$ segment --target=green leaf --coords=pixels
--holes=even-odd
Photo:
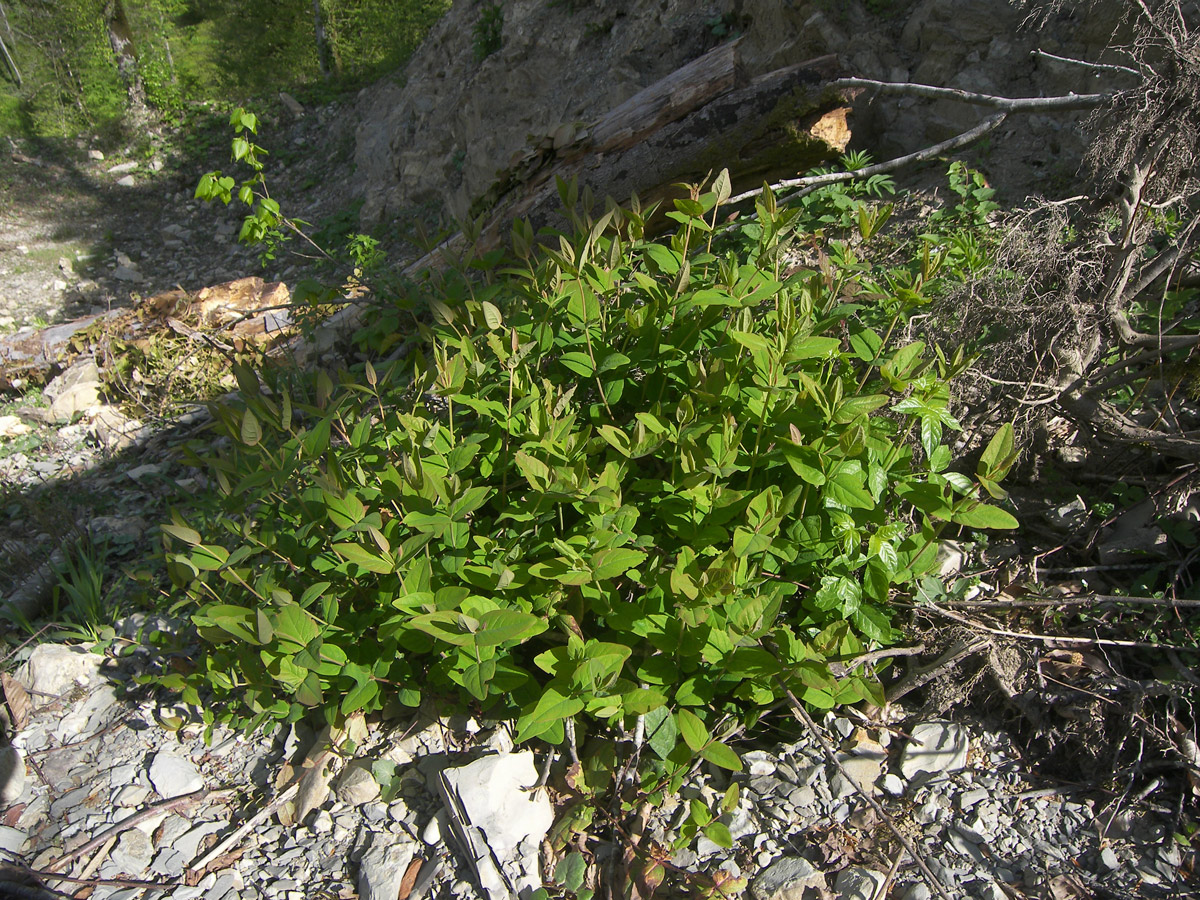
[[[733,839],[728,827],[721,822],[715,821],[702,828],[704,833],[715,845],[727,849],[731,849],[734,845]]]
[[[193,618],[196,624],[214,626],[239,639],[253,645],[259,644],[255,610],[230,604],[211,604],[202,608]]]
[[[469,665],[462,673],[462,682],[464,687],[477,699],[482,701],[487,699],[489,692],[489,686],[495,675],[497,667],[495,659],[489,659]]]
[[[575,850],[560,860],[555,869],[555,881],[564,886],[567,891],[575,893],[582,887],[586,875],[587,865],[583,854]]]
[[[957,524],[973,528],[1000,529],[1015,529],[1019,527],[1018,521],[1009,513],[1001,508],[986,504],[971,501],[971,504],[954,512],[950,517],[951,521]]]
[[[455,646],[467,647],[476,643],[476,634],[479,624],[478,620],[453,610],[441,610],[415,616],[409,620],[409,626]]]
[[[200,545],[193,548],[190,558],[191,562],[200,570],[209,571],[214,571],[223,567],[229,559],[229,552],[219,545]]]
[[[276,634],[281,638],[300,645],[307,645],[320,634],[316,620],[300,606],[295,604],[291,604],[283,607],[276,613],[274,627]]]
[[[841,341],[837,338],[817,336],[810,336],[792,344],[788,347],[785,359],[788,363],[808,359],[832,359],[841,351]]]
[[[348,715],[365,707],[375,699],[379,692],[378,683],[372,679],[361,683],[347,693],[343,699],[340,708],[343,715]]]
[[[676,723],[676,719],[665,705],[649,711],[645,714],[644,723],[646,742],[658,757],[665,760],[674,749],[677,743],[679,733]]]
[[[327,515],[334,526],[340,529],[346,529],[361,522],[366,514],[365,509],[360,501],[353,494],[348,494],[344,497],[339,497],[327,491],[322,491]]]
[[[998,481],[1003,479],[1017,459],[1017,454],[1014,449],[1013,427],[1011,423],[1005,423],[992,438],[981,456],[977,469],[978,474],[992,481]]]
[[[557,724],[581,711],[585,705],[584,701],[576,697],[568,697],[552,685],[548,685],[530,711],[522,715],[517,722],[518,731],[515,740],[518,744],[543,734]]]
[[[430,297],[429,302],[430,310],[435,320],[440,324],[448,327],[452,325],[456,317],[454,310],[443,301],[435,297]]]
[[[876,394],[872,395],[863,395],[847,398],[836,410],[832,420],[837,424],[849,424],[861,416],[866,415],[887,404],[890,399],[887,395]]]
[[[827,481],[824,489],[827,496],[840,505],[851,508],[868,509],[874,508],[875,504],[873,499],[865,487],[861,473],[857,474],[843,471],[835,475]]]
[[[631,456],[631,442],[628,434],[610,425],[600,425],[597,430],[602,438],[606,441],[623,455],[627,457]]]
[[[675,719],[679,734],[683,737],[684,742],[691,750],[698,752],[710,741],[710,735],[702,720],[688,709],[681,709],[675,712]]]
[[[736,752],[727,745],[717,741],[712,741],[704,746],[700,752],[701,757],[716,765],[731,771],[738,772],[742,771],[743,767],[742,763]]]
[[[484,300],[481,305],[485,323],[489,330],[496,330],[502,327],[503,323],[503,318],[498,308],[491,302]]]
[[[540,617],[514,609],[494,609],[486,612],[479,616],[479,628],[475,635],[476,645],[480,647],[495,646],[515,640],[523,641],[547,630],[547,623]]]
[[[587,353],[576,351],[563,353],[559,360],[562,365],[574,373],[581,376],[589,378],[595,374],[595,368],[592,363],[591,359]]]
[[[303,705],[310,708],[322,706],[324,700],[320,676],[315,672],[310,672],[296,690],[296,700]]]
[[[248,408],[244,411],[241,423],[240,434],[242,442],[248,446],[255,446],[261,441],[262,435],[261,427],[257,419],[251,410]]]
[[[623,712],[628,715],[644,715],[656,709],[663,708],[666,702],[666,696],[659,691],[648,688],[637,688],[624,694],[621,698]]]
[[[391,574],[395,569],[395,562],[386,554],[376,554],[358,544],[345,542],[332,544],[332,548],[338,555],[368,571],[378,574]]]
[[[514,461],[521,473],[535,490],[544,491],[548,488],[551,480],[551,470],[545,463],[522,450],[517,452],[514,456]]]
[[[728,168],[723,168],[718,174],[714,180],[712,185],[712,189],[716,197],[717,206],[723,204],[730,198],[732,191],[730,175]]]
[[[739,526],[734,532],[732,543],[732,548],[735,555],[740,558],[766,550],[771,544],[772,534],[763,533],[744,527]]]
[[[721,802],[720,807],[722,814],[727,814],[731,813],[738,808],[740,797],[740,786],[738,782],[733,781],[726,790]]]
[[[619,577],[642,563],[648,557],[645,552],[628,548],[612,548],[596,552],[592,558],[591,563],[593,578],[598,581]]]
[[[653,265],[658,270],[667,275],[673,275],[678,273],[682,262],[682,257],[677,253],[664,245],[655,243],[646,245],[643,250],[646,257]]]
[[[318,599],[331,586],[331,582],[327,581],[320,581],[309,585],[301,596],[298,602],[301,607],[306,608]]]
[[[164,524],[159,527],[162,531],[192,546],[199,545],[202,541],[201,535],[193,529],[182,525]]]

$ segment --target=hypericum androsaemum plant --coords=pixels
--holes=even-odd
[[[723,172],[706,192],[695,188],[668,213],[678,231],[659,242],[644,238],[645,210],[611,208],[595,221],[580,209],[574,187],[561,187],[575,230],[541,246],[527,223],[514,226],[514,257],[497,252],[425,281],[418,348],[380,372],[368,364],[359,377],[261,380],[247,368],[238,369],[244,404],[215,408],[227,447],[204,458],[220,488],[220,509],[206,519],[168,524],[170,567],[207,647],[194,672],[161,678],[195,704],[207,686],[220,702],[203,712],[251,728],[320,711],[331,722],[395,699],[410,706],[433,698],[516,723],[518,740],[560,742],[580,729],[640,727],[657,766],[650,786],[676,787],[694,758],[741,768],[725,739],[792,690],[816,708],[882,698],[878,682],[857,673],[835,678],[829,666],[894,639],[888,599],[929,571],[945,527],[1011,528],[1012,516],[980,500],[980,487],[993,496],[1014,458],[1009,428],[992,441],[975,480],[950,470],[948,382],[965,361],[894,339],[930,274],[919,261],[902,297],[854,295],[856,273],[824,260],[819,271],[782,272],[797,213],[763,193],[754,224],[713,241],[730,180]]]

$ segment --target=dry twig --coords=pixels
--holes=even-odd
[[[1165,650],[1170,649],[1178,651],[1197,652],[1196,648],[1170,644],[1149,642],[1062,635],[1050,635],[995,628],[979,621],[933,603],[925,603],[922,607],[965,625],[992,635],[1054,643],[1074,644],[1083,646],[1114,647],[1137,649]]]
[[[196,791],[150,805],[109,828],[96,837],[50,864],[47,868],[47,874],[55,873],[61,868],[101,847],[111,838],[116,837],[140,823],[162,813],[176,810],[207,798],[214,793],[205,788]],[[55,874],[54,877],[66,877]]]
[[[301,781],[296,781],[290,787],[279,793],[276,797],[229,836],[220,842],[208,853],[198,861],[188,867],[188,871],[199,871],[204,869],[212,862],[224,854],[238,842],[258,824],[267,818],[284,803],[297,793]]]
[[[912,691],[918,689],[965,657],[982,651],[992,646],[991,641],[984,638],[978,638],[972,641],[960,642],[952,646],[935,661],[928,666],[911,671],[886,690],[887,703],[894,703]]]

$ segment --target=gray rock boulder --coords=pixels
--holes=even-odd
[[[952,723],[935,721],[921,724],[911,730],[912,740],[904,749],[900,762],[900,771],[904,778],[911,782],[919,780],[931,780],[960,770],[966,766],[969,749],[969,739],[965,729]]]

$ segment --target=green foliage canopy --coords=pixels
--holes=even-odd
[[[875,283],[849,243],[811,268],[786,266],[804,209],[779,207],[768,190],[758,202],[756,220],[718,235],[719,207],[731,189],[724,172],[710,188],[673,202],[674,236],[656,242],[644,236],[648,211],[613,207],[593,221],[572,185],[560,186],[574,228],[543,244],[524,222],[513,229],[513,254],[492,250],[413,286],[400,305],[418,311],[418,346],[398,362],[339,380],[238,372],[244,403],[214,410],[228,448],[202,458],[220,489],[218,509],[169,524],[169,566],[208,648],[196,671],[162,679],[195,705],[209,688],[224,702],[218,715],[249,728],[320,712],[332,723],[395,699],[410,706],[431,698],[517,721],[518,738],[563,741],[570,721],[592,727],[644,717],[649,745],[673,779],[697,756],[733,769],[740,764],[721,738],[734,723],[749,725],[788,688],[819,708],[882,697],[873,678],[832,668],[894,637],[888,599],[929,572],[944,527],[1012,528],[1016,521],[980,495],[1003,496],[997,484],[1012,464],[1011,431],[998,434],[974,479],[952,470],[948,381],[966,365],[918,342],[896,343],[897,326],[936,289],[945,256],[925,248],[911,266]],[[877,238],[885,218],[859,201],[843,211],[863,242]],[[378,355],[398,337],[382,318],[360,336],[364,351]]]

